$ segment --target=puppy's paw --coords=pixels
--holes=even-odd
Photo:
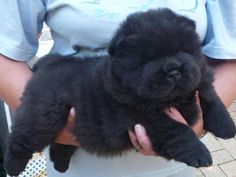
[[[218,124],[212,122],[212,124],[208,126],[209,131],[211,132],[217,137],[225,139],[233,138],[234,137],[236,133],[236,129],[235,124],[231,118],[227,118],[229,119],[223,120],[220,122],[220,125],[216,125]]]
[[[14,157],[12,154],[8,153],[7,153],[5,157],[4,163],[4,167],[8,175],[13,176],[17,176],[23,171],[24,171],[25,168],[27,164],[29,159],[19,158]]]
[[[62,173],[64,173],[66,170],[67,172],[67,170],[69,167],[69,162],[67,161],[64,162],[62,161],[58,162],[54,162],[54,168],[58,171]]]
[[[192,142],[177,148],[171,147],[173,148],[167,149],[167,153],[176,160],[184,163],[188,165],[196,168],[203,167],[207,167],[211,165],[212,165],[212,159],[210,153],[206,147],[205,146],[205,145],[200,142],[201,141],[197,142],[192,141]]]
[[[62,173],[66,171],[69,167],[71,157],[77,148],[76,146],[70,145],[65,145],[54,143],[50,145],[50,156],[51,162],[52,160],[54,164],[54,168],[58,171]]]
[[[227,139],[235,137],[236,131],[235,127],[233,128],[223,128],[219,130],[217,130],[214,132],[213,133],[214,135],[223,139]]]
[[[202,150],[204,149],[197,149],[199,150],[194,150],[194,152],[193,152],[188,156],[184,156],[183,159],[180,160],[190,166],[197,168],[202,167],[207,167],[211,165],[212,165],[212,159],[209,151],[206,149]]]
[[[207,105],[207,110],[206,108],[203,118],[204,116],[204,127],[207,131],[211,132],[216,136],[225,139],[232,138],[234,137],[236,133],[236,129],[235,124],[229,113],[225,107],[224,107],[223,103],[215,101],[213,105]]]

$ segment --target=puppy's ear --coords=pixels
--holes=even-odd
[[[129,53],[127,52],[132,53],[133,50],[137,50],[139,46],[138,45],[139,41],[143,39],[138,35],[131,35],[127,36],[121,35],[119,36],[115,36],[112,40],[109,47],[108,51],[111,56],[118,55],[126,54]]]
[[[124,39],[125,37],[122,35],[116,34],[118,35],[114,36],[110,44],[108,49],[108,53],[112,56],[115,54],[116,50],[120,44]]]
[[[179,21],[181,22],[179,23],[183,23],[182,24],[185,28],[185,29],[189,30],[193,31],[191,30],[196,31],[196,25],[194,21],[188,18],[183,16],[182,18],[184,19]]]

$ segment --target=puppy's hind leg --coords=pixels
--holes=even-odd
[[[54,167],[57,171],[61,172],[65,172],[68,169],[71,157],[74,153],[76,151],[77,147],[72,145],[65,145],[56,143],[52,143],[50,146],[50,158],[54,163]]]
[[[8,174],[12,176],[16,176],[25,169],[28,161],[32,156],[34,152],[42,151],[45,147],[52,143],[56,137],[58,131],[63,128],[67,120],[67,116],[71,108],[58,98],[54,92],[46,91],[44,90],[40,91],[36,94],[32,94],[31,90],[25,92],[21,106],[17,110],[15,114],[15,120],[13,123],[12,132],[9,138],[9,145],[5,156],[5,160],[4,165],[6,170]]]

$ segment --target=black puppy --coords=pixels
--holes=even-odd
[[[119,155],[124,151],[133,148],[128,135],[128,130],[138,123],[144,125],[153,146],[153,150],[166,159],[174,159],[195,167],[208,166],[212,164],[212,160],[209,151],[188,126],[175,121],[167,116],[163,110],[171,106],[176,107],[186,119],[189,125],[193,125],[197,120],[198,108],[196,104],[195,93],[198,89],[204,120],[204,128],[220,138],[230,138],[235,136],[236,128],[226,109],[217,95],[212,85],[213,75],[208,66],[204,57],[201,53],[201,46],[198,35],[196,34],[194,22],[185,17],[178,15],[167,9],[151,10],[130,15],[122,24],[111,42],[109,49],[109,56],[89,58],[85,60],[68,56],[54,55],[47,56],[36,64],[33,75],[26,88],[22,99],[22,103],[15,113],[15,120],[10,138],[8,150],[5,160],[5,166],[9,175],[17,175],[23,170],[34,152],[43,150],[46,146],[50,145],[50,155],[56,169],[62,172],[66,171],[71,157],[77,147],[55,144],[54,140],[57,134],[66,124],[69,111],[74,106],[76,113],[76,118],[73,133],[80,143],[81,147],[90,153],[105,156]]]

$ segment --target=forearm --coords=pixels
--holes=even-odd
[[[20,103],[20,99],[24,90],[25,86],[32,74],[27,64],[28,63],[14,61],[9,59],[4,56],[0,55],[0,98],[2,98],[14,111]]]
[[[212,66],[215,72],[215,79],[214,84],[217,94],[219,95],[226,107],[229,107],[232,103],[233,101],[236,97],[236,60],[229,60],[231,61],[227,61],[217,64],[215,62],[211,63]]]

